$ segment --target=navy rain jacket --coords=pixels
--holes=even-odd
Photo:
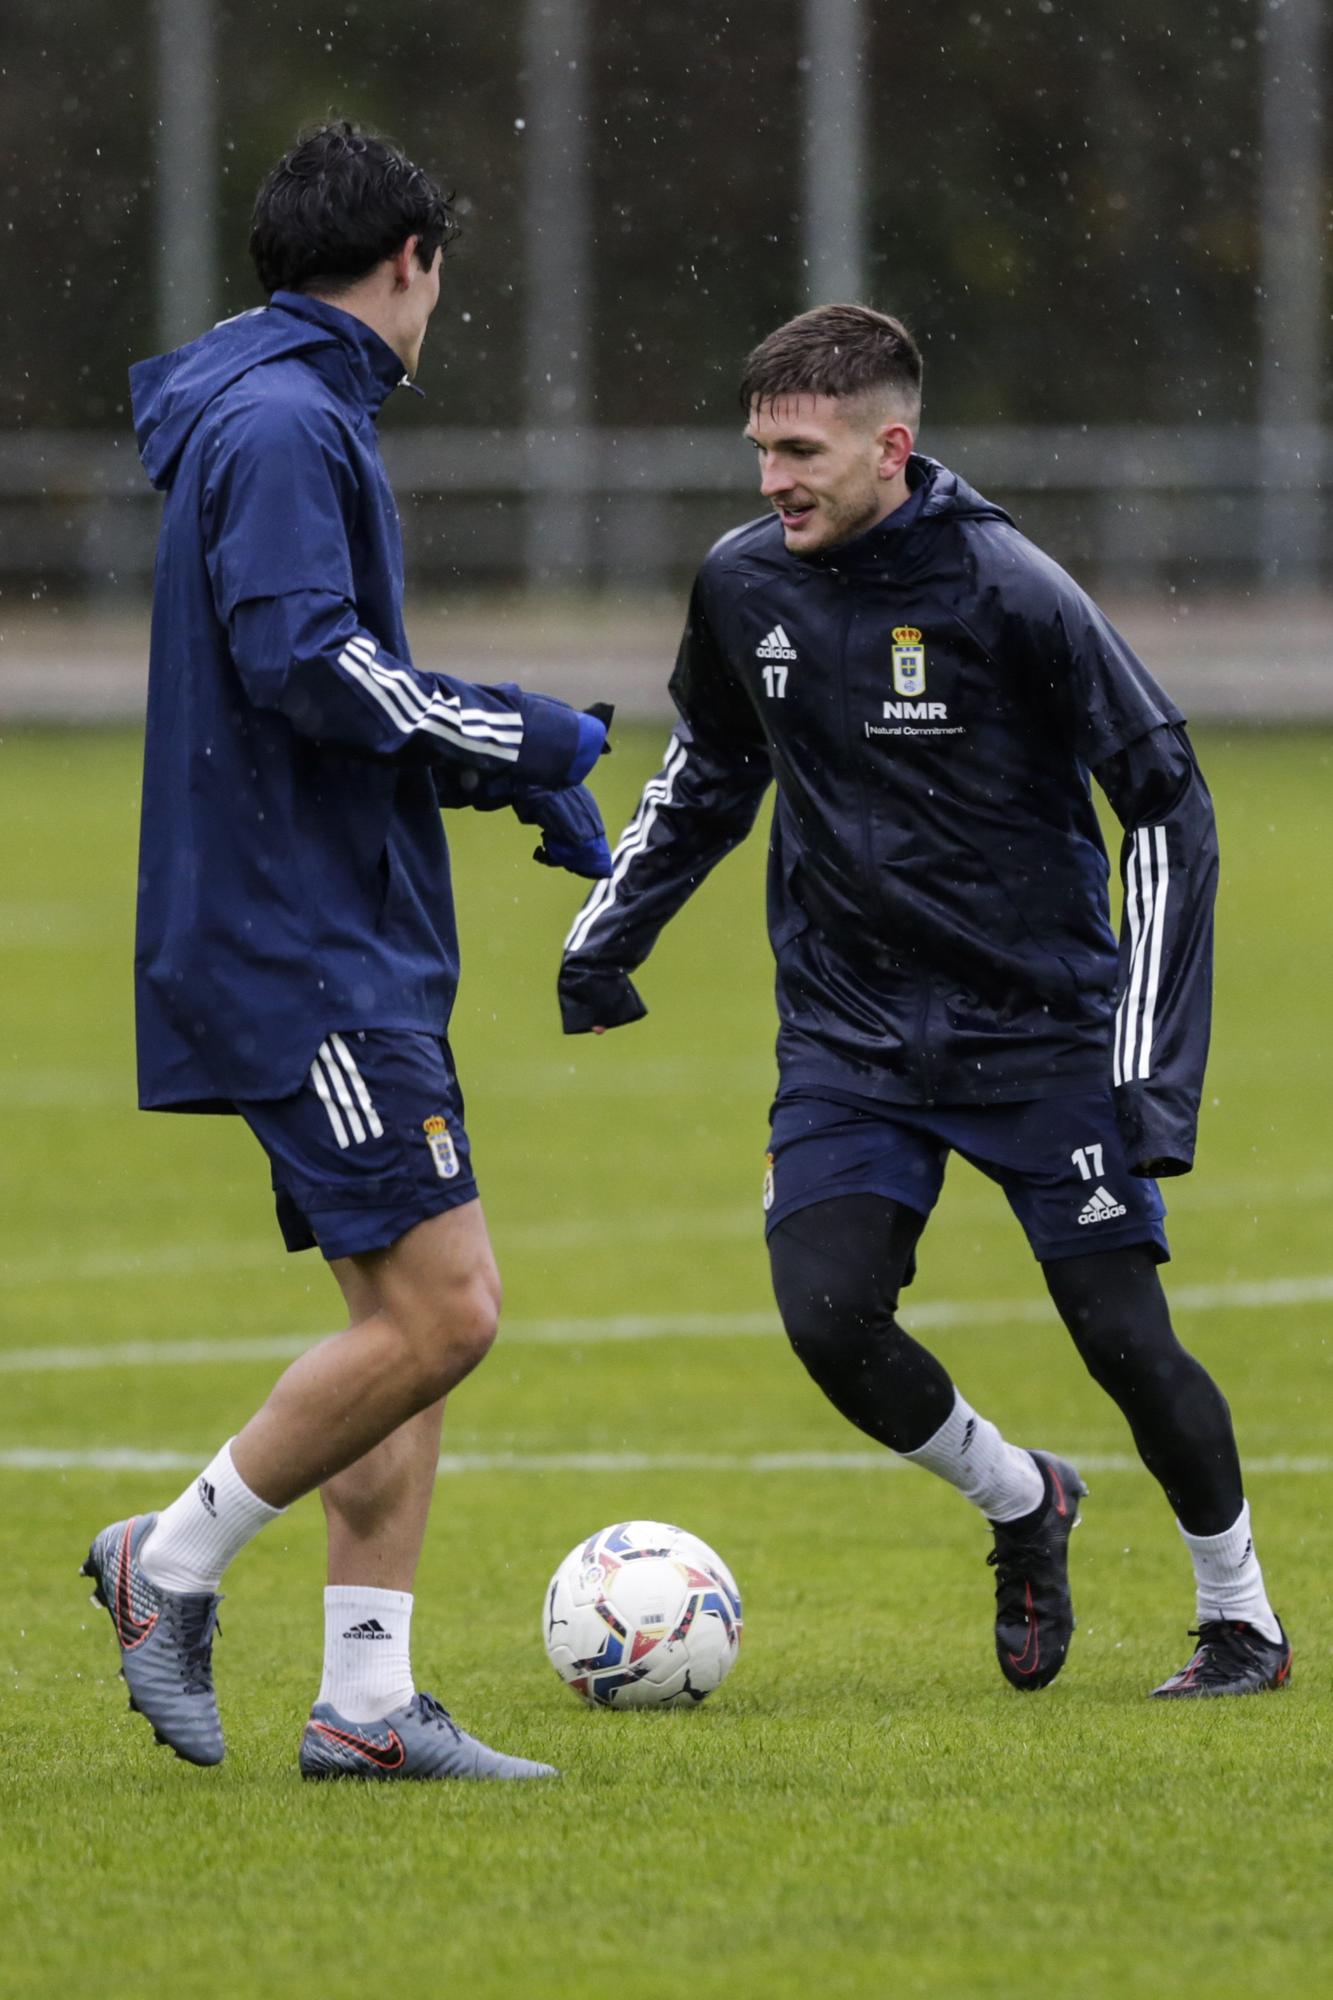
[[[568,1033],[629,1022],[646,1011],[630,980],[668,919],[751,826],[770,778],[777,788],[769,856],[768,925],[777,963],[780,1088],[915,1105],[983,1105],[1112,1086],[1131,1162],[1141,1174],[1189,1170],[1208,1042],[1217,851],[1211,803],[1177,711],[1091,600],[997,508],[934,460],[912,456],[909,501],[861,538],[807,558],[788,553],[773,515],[735,531],[713,549],[699,573],[670,690],[682,719],[615,853],[613,875],[591,893],[567,940],[559,990]],[[1107,858],[1090,794],[1091,770],[1122,821],[1125,916],[1119,947],[1110,926]]]
[[[326,303],[279,291],[268,306],[223,323],[179,351],[138,364],[131,372],[136,433],[148,477],[167,494],[156,568],[144,771],[136,971],[140,1103],[145,1107],[228,1111],[234,1102],[294,1094],[327,1032],[360,1026],[445,1032],[457,982],[458,953],[441,804],[510,805],[546,825],[541,804],[596,760],[580,717],[564,704],[509,687],[480,687],[413,667],[402,622],[403,561],[398,517],[379,453],[375,417],[404,372],[396,355],[368,326]]]

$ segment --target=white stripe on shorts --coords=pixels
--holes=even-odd
[[[324,1105],[338,1146],[345,1150],[349,1143],[348,1135],[337,1106],[333,1100],[327,1079],[318,1056],[311,1066],[310,1077],[316,1091]]]
[[[345,1115],[353,1143],[363,1143],[367,1135],[360,1113],[353,1101],[343,1070],[328,1041],[320,1044],[319,1055],[323,1060],[335,1093]]]
[[[371,1133],[375,1137],[383,1137],[383,1126],[354,1058],[339,1034],[333,1032],[329,1040],[351,1082],[354,1091]]]

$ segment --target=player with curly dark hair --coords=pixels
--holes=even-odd
[[[385,398],[416,371],[454,221],[439,186],[389,142],[341,121],[305,134],[266,179],[255,205],[251,250],[269,302],[132,371],[135,420],[145,470],[166,496],[156,575],[144,774],[136,979],[140,1098],[146,1109],[239,1114],[265,1149],[287,1249],[320,1248],[344,1294],[350,1325],[294,1362],[256,1413],[169,1506],[104,1528],[86,1563],[115,1625],[132,1704],[183,1759],[212,1765],[224,1754],[211,1665],[219,1580],[231,1557],[296,1498],[319,1487],[330,1540],[324,1678],[299,1751],[304,1776],[531,1778],[550,1767],[496,1753],[463,1733],[414,1680],[409,1647],[414,1578],[435,1482],[443,1400],[484,1356],[496,1332],[500,1285],[477,1192],[447,1029],[459,970],[442,807],[509,808],[543,833],[537,858],[594,877],[610,866],[599,814],[582,781],[606,745],[609,709],[583,713],[512,686],[482,687],[413,665],[402,620],[402,541],[374,425]]]

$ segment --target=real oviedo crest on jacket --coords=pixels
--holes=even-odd
[[[925,654],[921,630],[912,626],[897,626],[893,632],[892,663],[892,678],[895,692],[904,697],[915,699],[924,696],[926,689]]]

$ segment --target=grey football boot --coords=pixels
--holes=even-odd
[[[300,1775],[309,1780],[356,1778],[372,1780],[497,1779],[533,1779],[559,1776],[554,1766],[498,1753],[459,1729],[445,1708],[429,1694],[418,1692],[409,1704],[372,1723],[350,1722],[326,1702],[313,1707],[300,1747]]]
[[[94,1578],[93,1600],[108,1609],[121,1651],[121,1671],[129,1690],[129,1706],[149,1720],[159,1743],[171,1748],[179,1758],[204,1767],[221,1763],[225,1748],[213,1685],[211,1655],[220,1597],[212,1592],[176,1593],[158,1589],[141,1569],[137,1557],[158,1516],[148,1514],[110,1525],[95,1537],[80,1574]]]

